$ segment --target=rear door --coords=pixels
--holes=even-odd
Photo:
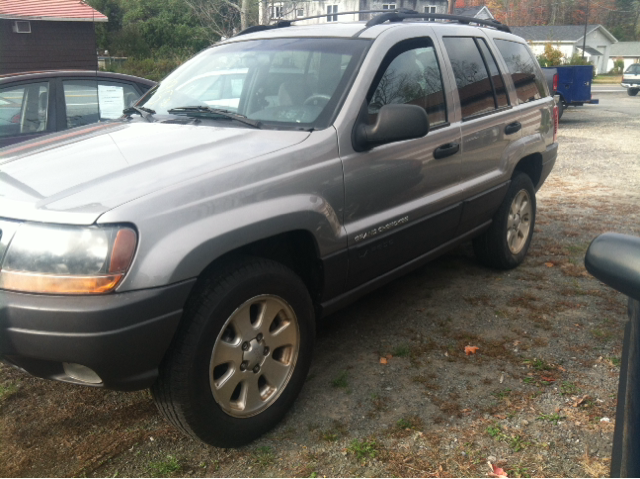
[[[366,76],[361,85],[366,92],[364,104],[370,122],[374,121],[381,107],[388,104],[413,104],[425,108],[430,122],[430,131],[425,137],[378,146],[364,152],[354,152],[351,139],[352,123],[339,136],[341,156],[343,160],[345,179],[345,202],[344,221],[349,243],[349,269],[348,288],[353,288],[412,260],[452,239],[458,225],[460,210],[458,191],[460,129],[458,125],[450,122],[448,92],[444,86],[441,53],[428,32],[433,29],[422,26],[410,32],[408,28],[396,35],[394,42],[384,41],[379,43],[390,46],[381,51],[372,49],[366,58],[370,63],[363,68]]]
[[[518,114],[512,107],[505,85],[503,75],[485,38],[480,33],[476,36],[468,36],[468,29],[464,29],[466,35],[444,35],[442,39],[455,80],[456,91],[460,104],[462,151],[460,180],[467,197],[465,201],[460,224],[459,235],[489,221],[506,193],[507,184],[504,176],[506,164],[503,155],[509,144],[520,139],[522,126],[518,119]]]

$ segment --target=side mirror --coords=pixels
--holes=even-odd
[[[376,121],[373,125],[366,124],[364,120],[366,116],[366,104],[363,108],[363,111],[354,129],[353,136],[354,150],[359,151],[364,151],[379,145],[426,136],[429,130],[429,122],[425,109],[416,105],[396,104],[390,104],[384,106],[379,110]]]
[[[613,233],[605,233],[594,239],[587,250],[585,257],[585,266],[588,272],[604,283],[618,291],[640,302],[640,238],[632,236]]]

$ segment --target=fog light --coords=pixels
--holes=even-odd
[[[98,374],[91,369],[85,366],[79,364],[73,363],[68,363],[64,362],[63,366],[65,374],[70,377],[79,381],[91,384],[98,384],[102,383],[102,381]]]

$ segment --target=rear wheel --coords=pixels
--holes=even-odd
[[[564,101],[562,100],[560,100],[557,105],[558,107],[558,119],[561,119],[564,111],[566,107]]]
[[[639,89],[632,88],[628,88],[627,90],[627,94],[630,96],[636,96],[638,93]]]
[[[152,388],[153,397],[161,413],[173,424],[188,434],[206,443],[221,447],[236,447],[252,441],[276,425],[286,413],[302,388],[310,364],[314,333],[313,306],[305,285],[292,271],[276,262],[259,259],[246,259],[231,264],[203,282],[193,294],[185,311],[182,326],[171,349],[160,368],[160,376]]]
[[[522,263],[528,250],[534,229],[536,208],[535,194],[533,184],[529,176],[521,172],[516,172],[513,177],[507,193],[500,207],[494,216],[492,224],[487,231],[475,239],[473,243],[475,253],[480,262],[488,266],[499,269],[511,269]]]

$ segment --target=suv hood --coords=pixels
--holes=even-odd
[[[301,142],[308,137],[309,132],[248,129],[224,126],[172,124],[132,121],[92,125],[49,136],[0,150],[0,217],[16,219],[73,224],[93,224],[101,214],[122,204],[187,179],[282,149]]]

